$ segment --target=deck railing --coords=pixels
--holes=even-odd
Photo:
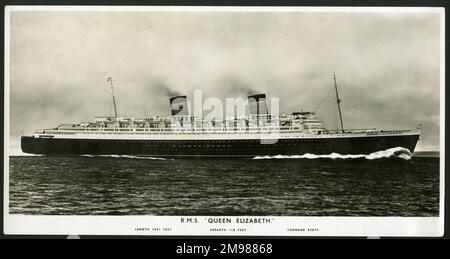
[[[377,130],[373,128],[367,129],[350,129],[343,132],[340,130],[325,130],[312,132],[303,130],[295,129],[288,127],[269,127],[247,128],[216,129],[210,128],[209,129],[203,128],[91,128],[88,127],[84,128],[56,129],[48,129],[41,131],[36,131],[36,134],[43,134],[68,135],[92,133],[93,134],[143,134],[147,133],[160,134],[242,134],[246,133],[259,134],[272,133],[274,134],[279,133],[283,134],[294,133],[299,133],[307,135],[320,136],[333,135],[337,135],[341,136],[363,134],[368,136],[385,135],[397,135],[410,132],[414,132],[414,130]]]

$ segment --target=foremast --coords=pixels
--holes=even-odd
[[[117,118],[117,110],[115,98],[113,86],[113,81],[111,77],[108,77],[107,82],[111,83],[110,84],[111,90],[112,92],[112,96],[114,109],[115,118]]]

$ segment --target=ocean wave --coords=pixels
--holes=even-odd
[[[155,157],[145,156],[141,156],[123,155],[91,155],[86,154],[80,156],[87,157],[102,157],[119,158],[137,159],[152,160],[167,160],[164,158]]]
[[[343,154],[333,153],[324,155],[320,155],[312,154],[308,153],[303,155],[286,155],[264,156],[257,156],[252,159],[262,159],[334,159],[332,160],[341,159],[363,159],[372,160],[388,158],[398,158],[406,160],[410,160],[413,154],[407,149],[402,147],[396,147],[392,148],[386,150],[374,152],[368,155],[360,154],[351,155],[349,154]]]

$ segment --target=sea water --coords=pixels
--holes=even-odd
[[[398,148],[367,155],[316,155],[260,157],[245,159],[171,159],[133,156],[98,156],[88,155],[66,156],[11,156],[9,162],[9,212],[13,214],[40,215],[242,215],[307,216],[439,216],[439,157],[433,156],[422,157],[413,155],[407,151]]]

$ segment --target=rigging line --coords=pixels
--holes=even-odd
[[[110,95],[112,95],[112,93],[105,89],[102,90]]]
[[[421,125],[416,124],[411,120],[403,120],[401,119],[405,119],[405,115],[398,112],[400,110],[393,108],[395,109],[386,110],[382,111],[382,114],[386,114],[386,115],[391,117],[395,119],[395,121],[399,122],[403,122],[405,126],[407,126],[411,128],[416,128]],[[422,124],[421,122],[420,124]]]
[[[332,91],[334,89],[330,89],[329,91],[328,89],[328,92],[325,96],[313,111],[316,112],[328,97]]]
[[[111,102],[108,97],[107,99],[105,96],[104,102],[104,106],[108,117],[113,117],[114,112],[115,108],[114,106],[114,102]],[[106,89],[101,89],[105,92],[111,96],[114,94]]]
[[[113,112],[114,110],[113,103],[110,103],[109,107],[108,116],[108,117],[112,117]]]
[[[72,108],[67,111],[63,111],[63,115],[59,116],[56,121],[57,126],[58,126],[64,123],[69,123],[62,118],[66,118],[68,114],[71,114],[80,107],[80,103],[78,102],[73,105]],[[82,102],[81,104],[83,104]]]

